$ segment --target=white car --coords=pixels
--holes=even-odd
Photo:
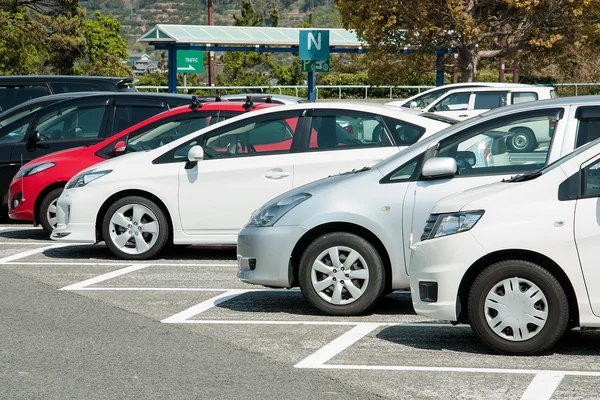
[[[600,328],[600,247],[597,242],[600,237],[600,142],[596,140],[541,170],[505,181],[476,188],[444,198],[433,207],[420,243],[416,245],[411,257],[409,272],[413,304],[417,313],[438,319],[470,323],[473,330],[486,344],[499,353],[519,355],[532,355],[542,353],[556,343],[567,329],[575,326]]]
[[[494,108],[531,101],[550,99],[556,97],[554,88],[548,86],[515,85],[511,86],[497,87],[456,88],[448,91],[423,108],[417,107],[413,111],[431,113],[459,120],[468,119]],[[541,125],[531,122],[525,122],[507,128],[513,135],[507,139],[508,150],[512,152],[531,152],[541,146],[547,145],[551,138],[549,134],[551,130],[548,125]]]
[[[420,240],[432,206],[439,200],[453,193],[509,178],[513,175],[539,169],[600,136],[600,96],[584,96],[525,103],[496,109],[453,126],[416,144],[370,169],[334,176],[288,192],[268,202],[254,214],[238,238],[238,278],[244,282],[272,287],[299,287],[309,303],[323,313],[334,315],[354,315],[366,312],[375,305],[383,294],[393,289],[409,289],[408,264],[411,247]],[[507,152],[506,139],[510,134],[506,128],[524,121],[551,122],[553,139],[549,146],[530,154]]]
[[[104,240],[113,253],[124,259],[147,259],[160,253],[167,244],[235,244],[238,233],[250,214],[268,199],[317,179],[381,161],[421,139],[449,126],[446,122],[400,112],[393,107],[336,103],[308,103],[255,111],[251,114],[232,118],[181,138],[155,150],[128,154],[96,165],[83,171],[69,181],[57,204],[57,227],[51,235],[51,239],[91,243]],[[353,136],[339,124],[350,119],[360,120],[363,130],[360,137]],[[144,149],[143,140],[158,140],[141,136],[127,144],[128,148]]]

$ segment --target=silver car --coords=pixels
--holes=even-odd
[[[343,173],[302,186],[275,198],[256,211],[238,236],[238,278],[245,282],[272,287],[299,287],[307,301],[322,312],[331,315],[354,315],[367,312],[383,294],[399,289],[409,289],[408,262],[412,245],[429,235],[440,217],[452,229],[459,233],[464,227],[460,215],[439,216],[437,220],[427,221],[433,204],[447,195],[503,179],[528,180],[527,173],[539,169],[600,135],[592,116],[600,114],[600,96],[586,96],[525,103],[493,110],[448,128],[371,167]],[[511,135],[510,126],[528,121],[544,130],[550,129],[552,140],[547,147],[541,147],[531,153],[508,152],[506,142]]]

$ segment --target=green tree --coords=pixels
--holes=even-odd
[[[98,11],[95,11],[93,20],[85,20],[83,23],[84,34],[86,41],[85,58],[85,62],[82,67],[82,72],[88,75],[121,76],[127,76],[132,75],[132,69],[127,65],[122,63],[121,60],[125,60],[128,56],[127,51],[127,43],[120,33],[121,27],[119,22],[111,15],[104,15]]]
[[[0,42],[0,75],[9,75],[32,74],[42,72],[46,61],[48,57],[47,49],[39,45],[46,38],[46,30],[42,25],[32,22],[27,15],[19,12],[15,13],[0,10]]]
[[[581,49],[594,43],[600,35],[600,0],[382,0],[336,0],[336,6],[342,14],[344,27],[356,30],[359,37],[368,42],[373,51],[390,52],[410,46],[417,50],[454,49],[458,52],[463,82],[476,80],[477,67],[480,61],[510,55],[519,52],[542,52],[553,55],[574,48]]]

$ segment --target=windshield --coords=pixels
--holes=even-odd
[[[0,119],[0,127],[5,126],[28,114],[36,111],[40,109],[42,107],[40,106],[37,107],[29,108],[23,110],[19,112],[6,117],[7,118]]]
[[[152,150],[192,133],[204,128],[210,124],[211,116],[207,117],[195,118],[176,121],[171,121],[150,130],[128,141],[125,153],[130,153],[135,152]]]
[[[440,89],[440,90],[424,94],[420,96],[415,98],[409,102],[405,103],[402,107],[409,108],[411,103],[416,102],[416,107],[420,108],[424,108],[439,98],[444,94],[451,89]]]

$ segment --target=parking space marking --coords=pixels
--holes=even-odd
[[[521,400],[543,400],[550,399],[555,391],[558,387],[565,375],[560,372],[552,371],[545,371],[537,373],[536,375],[521,398]]]
[[[138,265],[131,262],[127,263],[119,262],[42,262],[3,262],[3,264],[14,265],[31,265],[35,266],[56,265],[83,266],[123,266]],[[205,267],[237,267],[237,264],[213,264],[195,263],[191,264],[183,263],[152,263],[148,265],[154,266],[175,267],[194,267],[198,266]]]
[[[371,323],[364,323],[351,329],[306,358],[295,365],[295,368],[317,368],[370,333],[382,325]]]
[[[48,245],[48,243],[47,241],[43,242],[31,242],[29,241],[25,242],[21,242],[14,241],[10,242],[0,242],[0,245],[19,245],[23,246],[34,245]]]
[[[51,245],[18,253],[10,256],[5,257],[0,259],[0,264],[7,264],[12,261],[13,261],[33,255],[44,252],[46,250],[63,247],[67,246],[69,244],[61,243],[57,243]]]
[[[219,304],[226,301],[243,294],[248,292],[250,290],[242,289],[237,289],[231,290],[211,298],[203,302],[189,308],[183,311],[165,319],[160,322],[164,323],[179,323],[187,320],[192,317],[206,311]]]
[[[93,278],[64,287],[58,290],[76,290],[84,288],[88,286],[102,282],[113,278],[137,271],[150,266],[152,264],[139,264],[135,265],[131,265],[128,267],[121,269],[97,276]]]

